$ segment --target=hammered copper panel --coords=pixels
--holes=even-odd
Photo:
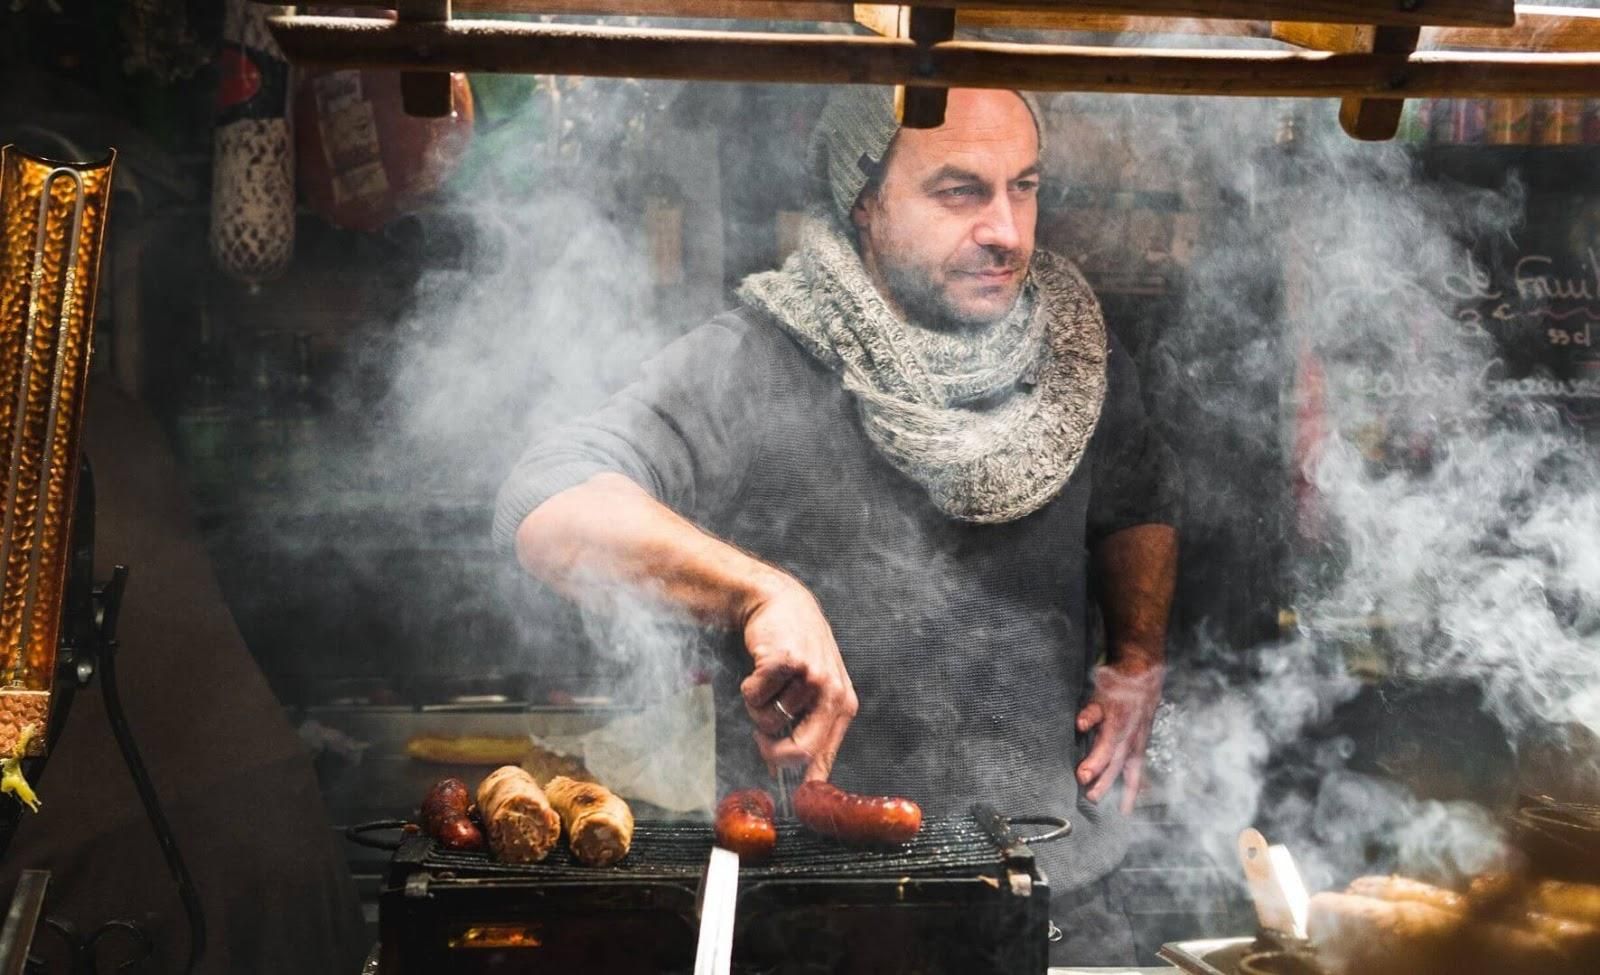
[[[0,688],[0,757],[9,757],[14,755],[17,743],[24,730],[31,728],[33,733],[28,743],[28,754],[36,756],[43,753],[46,737],[46,728],[50,710],[51,696],[49,691]]]
[[[0,448],[7,464],[4,491],[0,495],[0,550],[3,554],[3,584],[0,588],[0,682],[47,691],[52,685],[71,533],[70,525],[77,470],[78,440],[92,334],[95,297],[114,157],[90,164],[60,163],[28,155],[8,146],[0,150],[0,415]],[[41,200],[47,191],[41,236]]]

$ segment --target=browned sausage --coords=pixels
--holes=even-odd
[[[442,846],[454,850],[482,850],[485,844],[482,832],[470,817],[471,795],[465,783],[461,779],[449,778],[438,782],[427,793],[421,807],[421,818],[425,832]]]
[[[776,842],[775,805],[770,795],[761,789],[751,788],[732,791],[720,801],[716,809],[715,832],[717,844],[738,854],[742,861],[759,862],[770,855]]]
[[[534,863],[543,859],[559,839],[561,832],[560,817],[541,788],[529,773],[517,766],[503,766],[488,775],[478,787],[477,797],[490,848],[498,860],[514,863]]]
[[[920,807],[909,799],[894,797],[874,797],[852,794],[824,781],[808,781],[798,787],[793,794],[794,813],[801,823],[813,831],[851,843],[877,845],[904,843],[916,835],[921,826],[922,814]]]

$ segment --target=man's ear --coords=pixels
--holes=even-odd
[[[867,203],[870,195],[864,192],[854,204],[851,211],[852,222],[859,233],[867,230],[870,223],[870,216],[867,210]]]

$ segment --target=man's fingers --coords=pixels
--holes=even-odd
[[[1130,754],[1123,768],[1123,793],[1121,805],[1121,812],[1126,815],[1133,812],[1142,784],[1144,762],[1142,750]]]
[[[1128,745],[1134,731],[1126,721],[1108,715],[1100,724],[1100,731],[1094,745],[1077,770],[1079,786],[1090,787],[1089,798],[1097,802],[1120,770],[1128,751]],[[1096,708],[1097,704],[1092,703],[1084,709]]]
[[[757,728],[765,734],[781,737],[788,733],[790,722],[773,703],[781,700],[785,708],[794,719],[799,719],[815,699],[816,689],[807,684],[808,671],[802,664],[781,663],[759,665],[741,683],[741,693],[747,713]]]
[[[805,770],[805,780],[810,781],[816,780],[825,781],[830,777],[833,764],[841,747],[852,716],[843,710],[838,710],[835,715],[821,746]]]
[[[741,694],[745,700],[747,709],[759,709],[766,706],[792,682],[805,683],[810,679],[809,669],[803,661],[786,656],[770,657],[761,658],[751,672],[741,683]]]
[[[1092,701],[1081,710],[1077,717],[1077,729],[1080,733],[1085,732],[1098,725],[1104,720],[1105,714],[1103,707],[1097,702]]]
[[[774,738],[787,738],[813,710],[821,695],[817,687],[794,680],[775,697],[762,706],[754,706],[746,699],[746,709],[756,727],[763,733]]]
[[[1092,802],[1097,803],[1106,796],[1123,770],[1127,753],[1125,748],[1119,748],[1114,750],[1104,769],[1096,778],[1086,793],[1086,797]]]
[[[1077,776],[1080,786],[1088,786],[1100,775],[1111,759],[1113,748],[1112,736],[1103,733],[1095,742],[1089,753],[1077,768]]]

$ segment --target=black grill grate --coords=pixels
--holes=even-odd
[[[973,818],[926,820],[917,837],[903,846],[887,848],[854,848],[817,835],[792,822],[779,823],[777,844],[771,858],[763,864],[742,865],[741,874],[747,878],[937,876],[958,872],[993,872],[1005,865],[1005,855],[998,844]],[[638,821],[629,855],[619,863],[602,869],[577,864],[564,844],[559,844],[541,863],[525,865],[498,863],[483,854],[431,849],[420,866],[438,875],[448,873],[460,878],[493,877],[538,880],[577,880],[667,878],[698,879],[705,868],[713,842],[713,831],[708,824],[676,822]]]

